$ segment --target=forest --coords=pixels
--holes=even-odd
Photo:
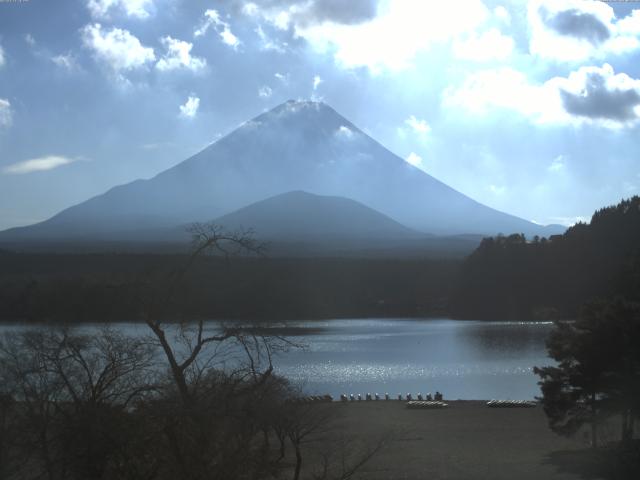
[[[447,299],[461,262],[453,260],[335,259],[296,259],[241,257],[232,258],[200,257],[195,263],[178,287],[171,304],[167,305],[164,314],[174,320],[201,318],[238,319],[254,321],[298,319],[396,316],[409,317],[445,315]],[[139,321],[146,305],[166,287],[166,283],[173,273],[187,262],[187,256],[171,255],[98,254],[0,254],[0,321],[14,321],[67,323],[90,322]]]
[[[583,304],[594,299],[619,296],[631,300],[640,300],[640,197],[636,196],[595,212],[589,224],[579,223],[571,227],[562,235],[527,239],[522,233],[485,238],[467,259],[401,258],[280,258],[264,255],[198,256],[162,313],[171,321],[202,318],[253,321],[364,317],[425,317],[446,316],[462,319],[513,320],[548,320],[577,317]],[[0,253],[0,321],[55,322],[75,323],[86,322],[140,321],[147,304],[163,291],[174,273],[188,261],[189,255],[165,254],[86,253],[80,254],[21,253],[4,251]]]
[[[571,227],[562,235],[552,236],[548,239],[535,237],[529,240],[520,234],[488,238],[467,258],[458,274],[449,305],[451,314],[456,318],[493,319],[530,319],[551,320],[559,318],[577,318],[582,304],[597,298],[621,297],[636,301],[640,299],[640,197],[635,196],[616,205],[596,210],[589,224],[579,223]]]

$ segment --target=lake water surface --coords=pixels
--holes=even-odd
[[[295,341],[306,346],[280,355],[274,361],[277,372],[298,384],[308,393],[329,393],[335,397],[343,393],[388,393],[395,396],[409,392],[414,394],[441,391],[449,399],[531,399],[540,394],[532,368],[553,363],[546,355],[544,341],[552,327],[550,323],[458,321],[443,319],[352,319],[287,323],[295,334]],[[118,324],[118,327],[134,335],[146,332],[146,326],[138,324]],[[12,328],[4,326],[0,331]]]
[[[277,360],[278,372],[301,384],[306,391],[336,395],[343,393],[381,393],[399,394],[442,391],[448,399],[489,399],[493,398],[530,399],[541,394],[532,367],[552,364],[546,353],[544,341],[552,327],[550,323],[495,322],[440,320],[363,319],[298,323],[303,335],[296,339],[308,345],[304,351],[292,351]],[[313,334],[304,335],[304,328],[313,328]]]

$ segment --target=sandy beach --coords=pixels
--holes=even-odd
[[[492,479],[518,480],[535,479],[577,479],[581,477],[565,465],[567,458],[589,447],[581,435],[575,439],[568,439],[555,435],[547,426],[545,414],[540,406],[533,408],[488,408],[485,401],[448,401],[448,408],[436,410],[411,410],[406,408],[405,402],[380,400],[341,404],[335,401],[331,408],[338,410],[338,420],[351,435],[373,439],[384,436],[392,439],[358,474],[356,478],[377,479]]]

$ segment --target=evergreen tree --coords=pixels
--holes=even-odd
[[[613,302],[592,302],[584,307],[580,319],[575,322],[558,322],[555,329],[548,338],[547,347],[550,357],[558,362],[557,366],[535,367],[534,372],[541,377],[542,402],[552,430],[563,435],[572,435],[586,424],[590,425],[592,446],[597,446],[597,426],[603,419],[619,413],[622,418],[622,441],[633,438],[633,425],[640,412],[640,322],[640,306],[617,299]]]

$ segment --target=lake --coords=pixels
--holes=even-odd
[[[292,351],[277,359],[277,369],[281,374],[302,385],[306,391],[331,394],[335,397],[342,393],[389,393],[395,396],[409,392],[413,394],[440,391],[449,399],[489,399],[493,398],[530,399],[541,394],[531,367],[552,364],[545,351],[545,339],[553,325],[547,322],[541,323],[387,319],[359,319],[297,323],[301,336],[295,339],[307,344],[305,351]],[[304,328],[313,329],[313,334],[305,335]]]
[[[287,323],[297,342],[306,346],[282,354],[274,360],[276,372],[287,377],[309,393],[330,394],[337,398],[341,393],[388,393],[392,396],[442,391],[447,399],[532,399],[540,393],[532,367],[552,364],[546,354],[544,342],[553,325],[548,322],[527,323],[513,322],[458,321],[444,319],[350,319]],[[146,326],[137,324],[117,324],[132,335],[146,332]],[[0,331],[16,327],[2,326]]]

